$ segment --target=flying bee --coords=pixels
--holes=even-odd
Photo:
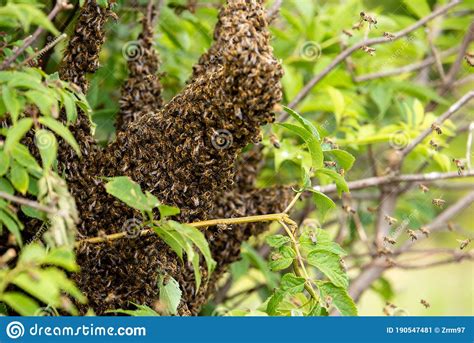
[[[459,240],[457,241],[461,243],[459,248],[462,250],[464,249],[470,244],[471,240],[469,237],[468,239],[464,240]]]
[[[345,170],[342,168],[341,167],[338,171],[339,174],[344,177],[345,173]]]
[[[341,258],[339,261],[340,265],[343,270],[343,271],[347,272],[347,266],[344,260]]]
[[[452,222],[448,222],[447,224],[448,228],[448,230],[452,232],[453,231],[455,231],[455,227],[453,223]]]
[[[419,185],[420,190],[424,193],[427,193],[429,190],[430,189],[426,186],[422,184],[419,184]]]
[[[430,140],[429,144],[436,150],[439,148],[439,144],[433,140]]]
[[[269,138],[270,142],[276,149],[280,149],[281,145],[276,135],[272,133]]]
[[[345,28],[342,32],[349,37],[352,37],[353,35],[349,30],[345,30]]]
[[[275,261],[282,258],[282,255],[276,252],[272,254],[271,257],[272,261]]]
[[[361,20],[360,21],[353,25],[352,28],[354,30],[360,30],[363,26],[364,22],[365,21]]]
[[[431,126],[432,130],[436,132],[439,136],[440,135],[442,134],[442,130],[440,126],[436,123],[433,123]]]
[[[462,175],[463,170],[464,172],[465,167],[463,161],[462,161],[458,159],[454,159],[453,157],[453,161],[456,166],[458,170],[458,175]]]
[[[396,244],[396,240],[390,237],[386,236],[385,236],[383,240],[388,243],[394,245]]]
[[[360,49],[372,56],[376,55],[375,54],[376,49],[374,48],[372,48],[368,46],[365,45],[360,48]]]
[[[390,226],[398,222],[399,221],[395,218],[388,215],[385,215],[384,218],[385,220]]]
[[[409,230],[408,228],[407,233],[410,237],[412,241],[413,241],[417,240],[417,236],[415,232],[416,231],[414,231],[410,229]]]
[[[466,53],[464,57],[464,58],[468,64],[469,66],[474,67],[474,53]]]
[[[376,213],[378,208],[376,207],[367,207],[367,211],[371,213]]]
[[[426,300],[422,299],[421,298],[420,302],[427,310],[430,306],[430,305]]]
[[[432,200],[432,204],[440,208],[442,208],[446,202],[446,201],[440,198],[436,198]]]
[[[423,227],[419,230],[427,237],[429,236],[430,231],[427,227]]]
[[[331,296],[327,295],[324,300],[325,306],[327,308],[329,308],[331,305],[333,300]]]
[[[326,167],[334,167],[336,166],[336,162],[332,161],[324,161],[325,168]]]
[[[342,207],[344,211],[347,211],[345,212],[355,214],[356,212],[352,207],[347,205],[343,205]]]
[[[373,24],[375,28],[376,28],[377,21],[375,17],[366,13],[362,11],[360,14],[361,21],[364,21],[369,23],[369,27],[370,29]]]
[[[389,40],[393,40],[395,37],[395,35],[389,32],[385,32],[384,31],[383,36]]]

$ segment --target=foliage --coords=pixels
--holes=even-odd
[[[281,109],[289,118],[265,127],[262,142],[264,158],[257,182],[260,187],[277,186],[293,187],[296,196],[304,200],[293,205],[296,214],[307,213],[297,225],[292,221],[274,224],[267,234],[242,245],[241,259],[230,266],[231,292],[252,286],[243,296],[252,300],[242,304],[228,295],[215,309],[230,315],[327,315],[336,308],[342,315],[357,315],[357,308],[348,291],[351,281],[345,269],[344,259],[350,259],[354,271],[361,272],[388,245],[367,248],[360,235],[361,229],[371,238],[377,234],[377,215],[368,209],[379,207],[378,193],[369,191],[359,198],[350,194],[347,181],[420,172],[467,172],[467,156],[473,156],[466,146],[466,130],[462,130],[472,118],[449,119],[410,152],[399,169],[395,170],[398,154],[424,130],[429,128],[450,105],[473,86],[467,77],[473,68],[463,61],[448,92],[441,88],[446,79],[434,63],[414,73],[400,71],[392,76],[360,81],[361,76],[393,70],[429,58],[434,47],[441,55],[441,68],[448,72],[458,56],[451,48],[460,44],[472,18],[473,1],[465,1],[456,7],[457,15],[446,15],[399,39],[375,46],[375,56],[360,48],[323,78],[300,103]],[[69,13],[60,13],[54,22],[48,19],[46,1],[8,0],[0,8],[0,65],[12,57],[33,31],[41,27],[43,34],[7,67],[0,70],[0,301],[20,315],[34,315],[48,306],[73,315],[78,313],[73,301],[84,305],[87,301],[68,276],[78,270],[74,255],[79,215],[63,175],[65,166],[58,165],[58,154],[67,145],[82,159],[80,145],[71,129],[82,112],[92,120],[95,137],[105,145],[114,139],[114,124],[119,102],[119,90],[127,72],[123,46],[136,40],[141,28],[136,23],[142,14],[121,0],[112,4],[121,21],[109,23],[109,34],[101,54],[102,66],[90,79],[90,90],[86,96],[75,85],[61,80],[57,72],[64,47],[60,44],[31,63],[23,63],[62,31],[70,33],[73,23],[61,28]],[[400,4],[355,0],[345,2],[289,0],[283,2],[280,13],[271,26],[275,55],[283,62],[283,104],[289,104],[313,77],[320,74],[338,55],[343,47],[404,29],[444,4],[439,1],[404,1]],[[217,1],[204,0],[193,10],[186,8],[187,1],[165,1],[156,24],[156,46],[162,62],[164,96],[168,101],[184,86],[194,63],[212,42],[212,30],[217,19]],[[154,233],[176,253],[185,268],[192,268],[197,291],[203,286],[202,273],[205,263],[207,279],[217,267],[202,229],[178,221],[180,209],[159,202],[154,195],[126,176],[107,179],[105,188],[108,193],[135,210],[140,219],[140,231]],[[423,228],[444,209],[433,205],[433,198],[453,203],[461,194],[435,187],[426,194],[411,186],[399,194],[392,216],[398,224],[390,225],[387,235],[410,240],[409,229],[421,237]],[[133,304],[137,309],[117,309],[110,312],[131,315],[176,315],[182,296],[180,285],[169,275],[161,275],[158,282],[160,310],[141,304]],[[396,298],[396,289],[388,278],[379,278],[371,287],[387,302]],[[351,28],[363,21],[359,15],[363,10],[377,17],[377,28],[366,24],[359,30]],[[42,229],[32,233],[24,223],[33,218],[44,223]],[[268,255],[261,252],[266,243],[272,249]],[[336,192],[323,192],[329,185],[334,185]],[[97,1],[102,8],[108,6],[108,1]],[[140,6],[146,6],[147,1],[137,1]]]

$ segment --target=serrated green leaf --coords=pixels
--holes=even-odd
[[[20,292],[7,292],[2,295],[0,299],[3,301],[19,314],[23,316],[32,316],[36,314],[39,308],[39,304],[36,301]]]
[[[58,145],[56,138],[53,133],[43,129],[39,129],[35,134],[35,144],[39,150],[43,165],[43,169],[50,169],[56,159],[57,155]]]
[[[338,165],[339,167],[343,168],[346,172],[350,170],[352,167],[355,161],[355,157],[346,151],[337,149],[333,149],[333,150],[324,151],[324,156],[331,160],[335,161]]]
[[[323,165],[323,153],[321,145],[317,137],[312,134],[304,128],[293,124],[287,123],[280,123],[277,125],[281,126],[294,133],[303,139],[307,145],[311,158],[313,168],[321,168]]]
[[[182,292],[177,281],[173,277],[167,276],[165,281],[165,277],[162,277],[159,282],[159,291],[160,289],[159,297],[160,303],[164,305],[165,311],[169,314],[174,315],[177,313],[177,309],[181,300]]]
[[[74,137],[71,133],[68,128],[58,121],[53,118],[49,117],[40,117],[38,120],[39,122],[47,127],[66,141],[74,150],[80,157],[81,155],[80,148]]]
[[[106,192],[117,198],[129,206],[138,210],[150,212],[154,208],[151,205],[150,200],[142,191],[140,185],[128,177],[124,176],[119,177],[110,178],[108,183],[105,186]]]
[[[336,286],[346,288],[348,287],[348,278],[344,270],[342,269],[340,261],[340,257],[336,254],[326,251],[313,251],[308,254],[307,258],[307,262],[311,265],[317,268],[333,282]]]
[[[23,137],[29,130],[33,124],[33,120],[30,118],[24,118],[20,120],[10,128],[9,128],[4,147],[4,151],[8,153],[11,152],[15,145],[19,143],[19,142]]]
[[[279,248],[284,245],[290,242],[290,238],[287,236],[285,236],[277,234],[278,235],[273,235],[266,238],[266,241],[268,245],[274,248]]]
[[[9,168],[10,164],[10,158],[4,151],[0,150],[0,176],[2,176],[6,174]]]
[[[320,136],[318,131],[316,127],[308,120],[304,118],[299,114],[295,111],[285,106],[283,106],[284,110],[300,123],[307,131],[319,141],[320,140]]]
[[[267,305],[267,314],[274,315],[278,313],[278,305],[283,301],[284,297],[288,295],[292,295],[303,291],[304,289],[305,279],[301,277],[298,277],[291,273],[287,273],[282,277],[281,281],[280,286],[274,293],[270,299]]]
[[[322,174],[327,176],[332,179],[335,183],[338,191],[339,196],[341,196],[342,192],[349,192],[349,189],[346,182],[342,176],[336,172],[332,170],[330,170],[326,168],[320,168],[316,170],[315,171],[316,174]]]
[[[337,308],[342,315],[347,316],[357,316],[358,314],[357,308],[354,302],[347,292],[345,288],[338,287],[331,283],[327,282],[318,284],[318,287],[321,293],[321,297],[323,300],[326,296],[330,296],[332,300],[332,304]]]
[[[313,198],[316,205],[316,209],[318,212],[319,216],[319,220],[321,223],[324,222],[325,217],[328,212],[332,209],[336,207],[336,205],[332,199],[327,196],[323,193],[315,190],[311,188],[307,189],[313,193]]]
[[[29,184],[29,176],[27,170],[19,164],[17,163],[13,163],[13,164],[10,171],[10,176],[9,178],[12,184],[15,188],[18,191],[23,194],[26,194]]]

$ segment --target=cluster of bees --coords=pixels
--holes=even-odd
[[[122,118],[116,140],[103,150],[93,148],[87,137],[80,137],[86,140],[81,168],[68,169],[77,162],[72,156],[65,156],[63,162],[82,221],[78,227],[80,237],[89,237],[121,231],[121,223],[140,218],[141,215],[106,193],[101,176],[128,176],[141,185],[142,189],[154,193],[162,203],[179,207],[182,213],[175,218],[182,222],[190,222],[209,218],[281,212],[290,200],[291,190],[284,188],[255,189],[254,183],[260,160],[258,151],[246,156],[236,165],[241,149],[250,143],[260,141],[260,126],[274,120],[273,112],[282,95],[280,83],[282,68],[274,57],[270,43],[265,11],[258,0],[234,0],[221,10],[214,34],[215,42],[194,67],[192,75],[185,88],[164,106],[160,98],[161,86],[156,78],[151,78],[158,73],[159,61],[151,45],[149,28],[146,23],[139,39],[145,48],[143,56],[129,63],[130,75],[122,89],[121,110]],[[82,271],[73,277],[82,291],[87,294],[90,306],[98,315],[115,308],[128,308],[132,302],[153,306],[158,292],[156,281],[159,275],[166,274],[178,281],[183,294],[178,313],[182,315],[195,315],[208,298],[217,280],[224,272],[227,265],[239,257],[241,243],[251,235],[263,231],[267,224],[259,223],[232,227],[214,234],[218,227],[206,230],[213,256],[219,265],[207,283],[196,292],[193,269],[183,265],[175,254],[156,237],[135,237],[94,245],[81,245],[77,252],[77,259]],[[93,1],[88,1],[81,11],[78,24],[66,55],[64,78],[77,83],[84,91],[87,87],[84,74],[98,68],[98,53],[103,40],[103,24],[108,14],[107,10],[96,8]],[[212,133],[218,130],[226,130],[232,134],[233,142],[228,149],[216,149],[212,143]],[[205,268],[201,268],[203,280],[207,277]],[[86,122],[79,128],[86,132]],[[86,69],[81,63],[89,63]]]
[[[120,110],[117,116],[116,127],[118,132],[125,130],[128,125],[142,115],[156,111],[161,108],[163,104],[163,100],[161,96],[162,88],[158,75],[160,62],[157,52],[154,48],[153,43],[153,29],[152,24],[153,18],[149,18],[145,15],[142,21],[142,30],[138,38],[138,43],[140,47],[140,55],[136,58],[128,60],[128,66],[129,74],[122,87],[121,92],[121,97],[119,101],[120,106]]]

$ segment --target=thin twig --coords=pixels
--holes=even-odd
[[[55,46],[61,41],[67,38],[67,34],[63,33],[49,43],[42,49],[33,54],[19,64],[19,66],[30,65],[34,64],[30,62],[34,59],[35,59],[39,58]]]
[[[268,9],[267,14],[267,20],[270,24],[277,16],[283,1],[281,0],[275,0],[275,1],[272,6]]]
[[[5,60],[0,66],[0,70],[3,70],[9,67],[27,48],[33,44],[43,31],[43,27],[38,27],[33,34],[26,39],[25,40],[22,46],[15,50],[12,56]],[[72,8],[70,4],[69,4],[64,0],[58,0],[55,5],[51,12],[48,14],[47,18],[51,21],[61,10],[65,9]]]
[[[13,202],[18,204],[27,206],[41,211],[46,213],[53,214],[58,214],[58,211],[52,208],[43,205],[35,201],[20,197],[12,195],[2,191],[0,191],[0,198]]]
[[[450,106],[448,110],[436,119],[434,123],[429,127],[423,131],[420,135],[410,142],[401,152],[401,157],[403,158],[407,155],[419,144],[430,134],[433,132],[435,125],[439,126],[443,123],[459,110],[473,98],[474,98],[474,91],[470,91],[457,101],[457,102]]]
[[[421,19],[412,25],[396,33],[392,39],[388,39],[384,37],[379,37],[361,41],[346,49],[333,59],[330,64],[317,75],[312,78],[288,105],[288,107],[293,108],[297,106],[311,91],[316,84],[317,84],[335,68],[340,63],[353,53],[362,47],[388,43],[399,39],[411,33],[436,17],[445,13],[450,9],[462,2],[459,0],[453,0],[446,5],[436,10],[427,16]],[[288,118],[288,114],[286,112],[281,114],[279,121],[284,121]]]
[[[346,182],[350,191],[364,189],[370,187],[375,187],[381,185],[405,182],[433,182],[439,180],[457,178],[471,177],[474,176],[474,171],[468,171],[460,175],[458,172],[449,172],[443,173],[435,172],[423,174],[413,174],[391,175],[373,177],[354,181]],[[335,184],[330,184],[323,186],[315,186],[312,188],[326,194],[334,193],[338,190]]]
[[[383,71],[363,75],[355,77],[355,82],[363,82],[371,80],[393,76],[408,73],[429,67],[431,65],[436,62],[435,56],[430,56],[422,61],[408,65],[399,68],[388,70],[381,70]],[[459,47],[454,47],[444,51],[439,54],[440,58],[447,57],[459,51]]]

